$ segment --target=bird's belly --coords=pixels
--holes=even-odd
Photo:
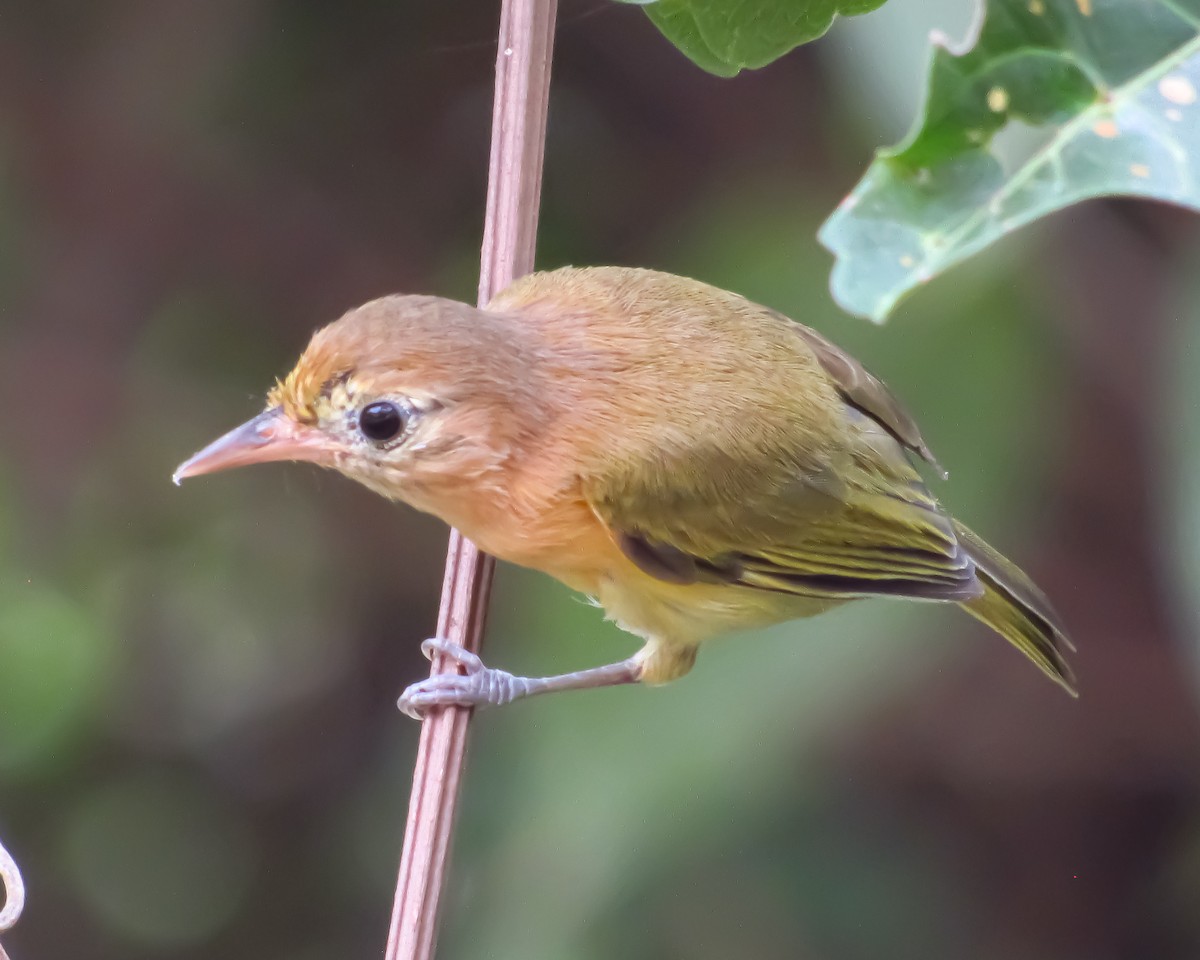
[[[842,602],[826,598],[812,598],[723,584],[670,584],[639,573],[635,576],[619,578],[610,576],[602,577],[595,592],[596,598],[610,619],[629,632],[645,639],[681,644],[696,644],[724,633],[754,629],[786,621],[815,615]]]
[[[644,640],[691,646],[723,633],[753,629],[819,613],[843,602],[827,598],[814,598],[729,584],[711,583],[679,584],[656,579],[631,562],[585,504],[579,498],[564,498],[539,510],[531,521],[529,513],[508,508],[499,502],[477,503],[477,508],[487,512],[486,523],[476,515],[442,516],[466,532],[482,549],[502,559],[548,573],[574,589],[595,598],[610,620]]]

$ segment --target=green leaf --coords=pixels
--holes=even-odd
[[[1022,225],[1081,200],[1108,195],[1137,196],[1200,208],[1200,0],[993,0],[962,51],[953,50],[936,37],[923,115],[904,143],[880,153],[858,185],[820,229],[819,240],[837,256],[831,283],[834,298],[847,310],[881,321],[904,295]],[[1034,152],[1006,165],[992,137],[1014,120],[1036,128],[1045,138]]]
[[[647,3],[642,0],[624,0],[643,5],[648,16],[669,40],[700,67],[718,76],[734,76],[742,70],[764,67],[796,47],[826,34],[836,16],[862,14],[881,6],[885,0],[659,0]]]

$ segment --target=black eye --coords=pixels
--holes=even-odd
[[[359,416],[359,427],[364,436],[373,441],[382,442],[393,439],[401,433],[404,427],[404,414],[394,403],[383,401],[372,403],[363,408]]]

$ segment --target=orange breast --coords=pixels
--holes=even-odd
[[[502,496],[477,498],[455,524],[481,548],[499,558],[544,572],[600,602],[609,618],[628,631],[647,640],[689,645],[732,630],[754,628],[820,612],[836,602],[786,595],[728,584],[675,584],[656,579],[637,567],[616,545],[611,535],[580,495],[545,498],[535,504],[521,498],[521,486],[517,483]]]
[[[533,483],[521,476],[510,476],[502,486],[474,491],[456,498],[453,504],[440,505],[435,511],[484,550],[500,559],[547,573],[588,595],[596,596],[601,580],[612,576],[625,567],[636,569],[618,548],[604,526],[577,491],[561,489],[553,495],[547,493],[548,485]]]

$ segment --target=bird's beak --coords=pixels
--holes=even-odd
[[[185,478],[246,465],[285,460],[307,461],[325,464],[332,461],[330,445],[323,433],[314,427],[298,423],[289,417],[278,407],[273,407],[220,437],[180,465],[171,478],[178,485]]]

